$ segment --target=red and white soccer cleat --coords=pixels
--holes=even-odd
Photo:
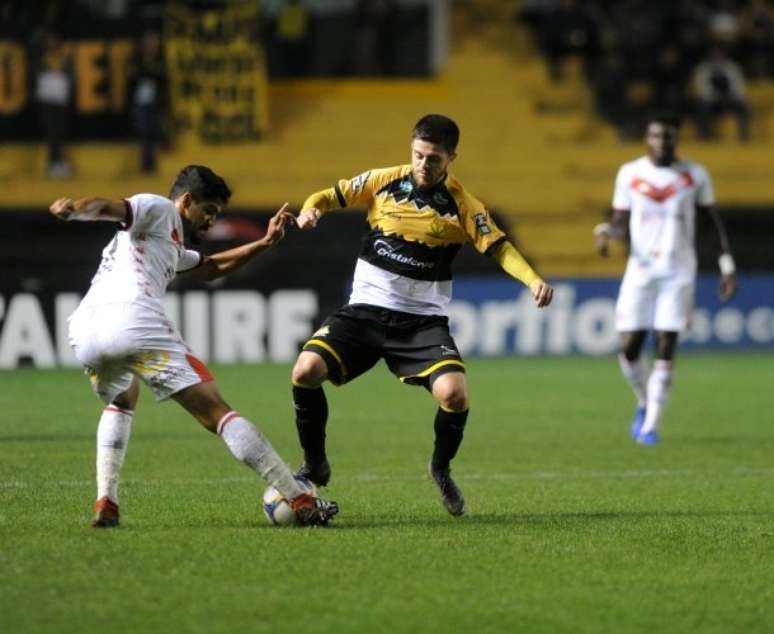
[[[325,526],[339,512],[339,508],[336,502],[323,500],[309,493],[305,493],[290,500],[290,505],[296,515],[299,524],[303,526]]]
[[[95,515],[89,524],[93,527],[100,528],[115,527],[119,525],[119,506],[107,497],[102,497],[95,502],[94,509]]]

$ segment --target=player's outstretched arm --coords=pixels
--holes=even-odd
[[[530,266],[514,246],[509,241],[504,241],[492,254],[506,273],[525,284],[529,289],[539,309],[551,303],[553,295],[553,288],[540,277]]]
[[[74,201],[70,198],[61,198],[54,201],[49,208],[50,213],[60,220],[94,221],[98,220],[118,222],[126,220],[127,216],[127,206],[125,201],[91,197],[79,199]]]
[[[613,209],[609,221],[597,224],[594,228],[593,232],[595,248],[600,256],[607,257],[609,253],[609,243],[610,239],[626,240],[628,236],[627,232],[629,216],[629,210],[617,209]]]
[[[310,195],[303,203],[301,211],[294,220],[299,229],[304,230],[309,230],[314,229],[317,225],[324,212],[334,209],[341,206],[335,188],[329,188]]]
[[[735,262],[731,251],[730,244],[726,230],[718,211],[715,207],[705,207],[699,206],[699,211],[707,211],[714,222],[718,235],[721,249],[721,253],[718,259],[718,264],[720,269],[721,277],[719,289],[719,298],[724,302],[728,301],[734,296],[737,286]]]
[[[285,203],[270,220],[265,236],[259,240],[205,257],[201,265],[192,270],[192,277],[198,279],[213,280],[231,273],[242,266],[265,249],[280,241],[284,236],[286,226],[293,221],[293,216],[287,209],[289,203]]]

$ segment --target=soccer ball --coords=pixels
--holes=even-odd
[[[263,495],[263,510],[269,522],[276,526],[294,526],[298,524],[298,519],[288,500],[273,486],[269,486],[265,491]],[[318,495],[316,487],[308,480],[302,477],[296,476],[296,480],[310,493],[315,496]]]

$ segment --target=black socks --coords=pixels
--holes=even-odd
[[[435,445],[431,463],[433,470],[444,470],[449,468],[449,463],[455,456],[461,443],[468,415],[468,410],[461,412],[448,412],[439,407],[434,421],[435,439]]]
[[[328,415],[328,407],[326,398],[322,387],[308,388],[293,385],[293,399],[296,415],[296,425],[300,443],[304,451],[305,461],[315,463],[325,459],[325,441],[326,435],[325,431]]]

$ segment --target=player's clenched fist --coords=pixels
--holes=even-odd
[[[316,208],[310,208],[301,211],[296,219],[296,223],[299,229],[306,230],[315,228],[322,214],[320,210]]]
[[[530,290],[538,308],[541,308],[547,306],[551,303],[553,296],[553,290],[552,286],[545,282],[540,280],[537,280],[530,285]]]
[[[50,205],[49,210],[56,218],[63,220],[68,220],[71,215],[75,212],[74,203],[72,199],[68,198],[61,198],[56,200]]]

